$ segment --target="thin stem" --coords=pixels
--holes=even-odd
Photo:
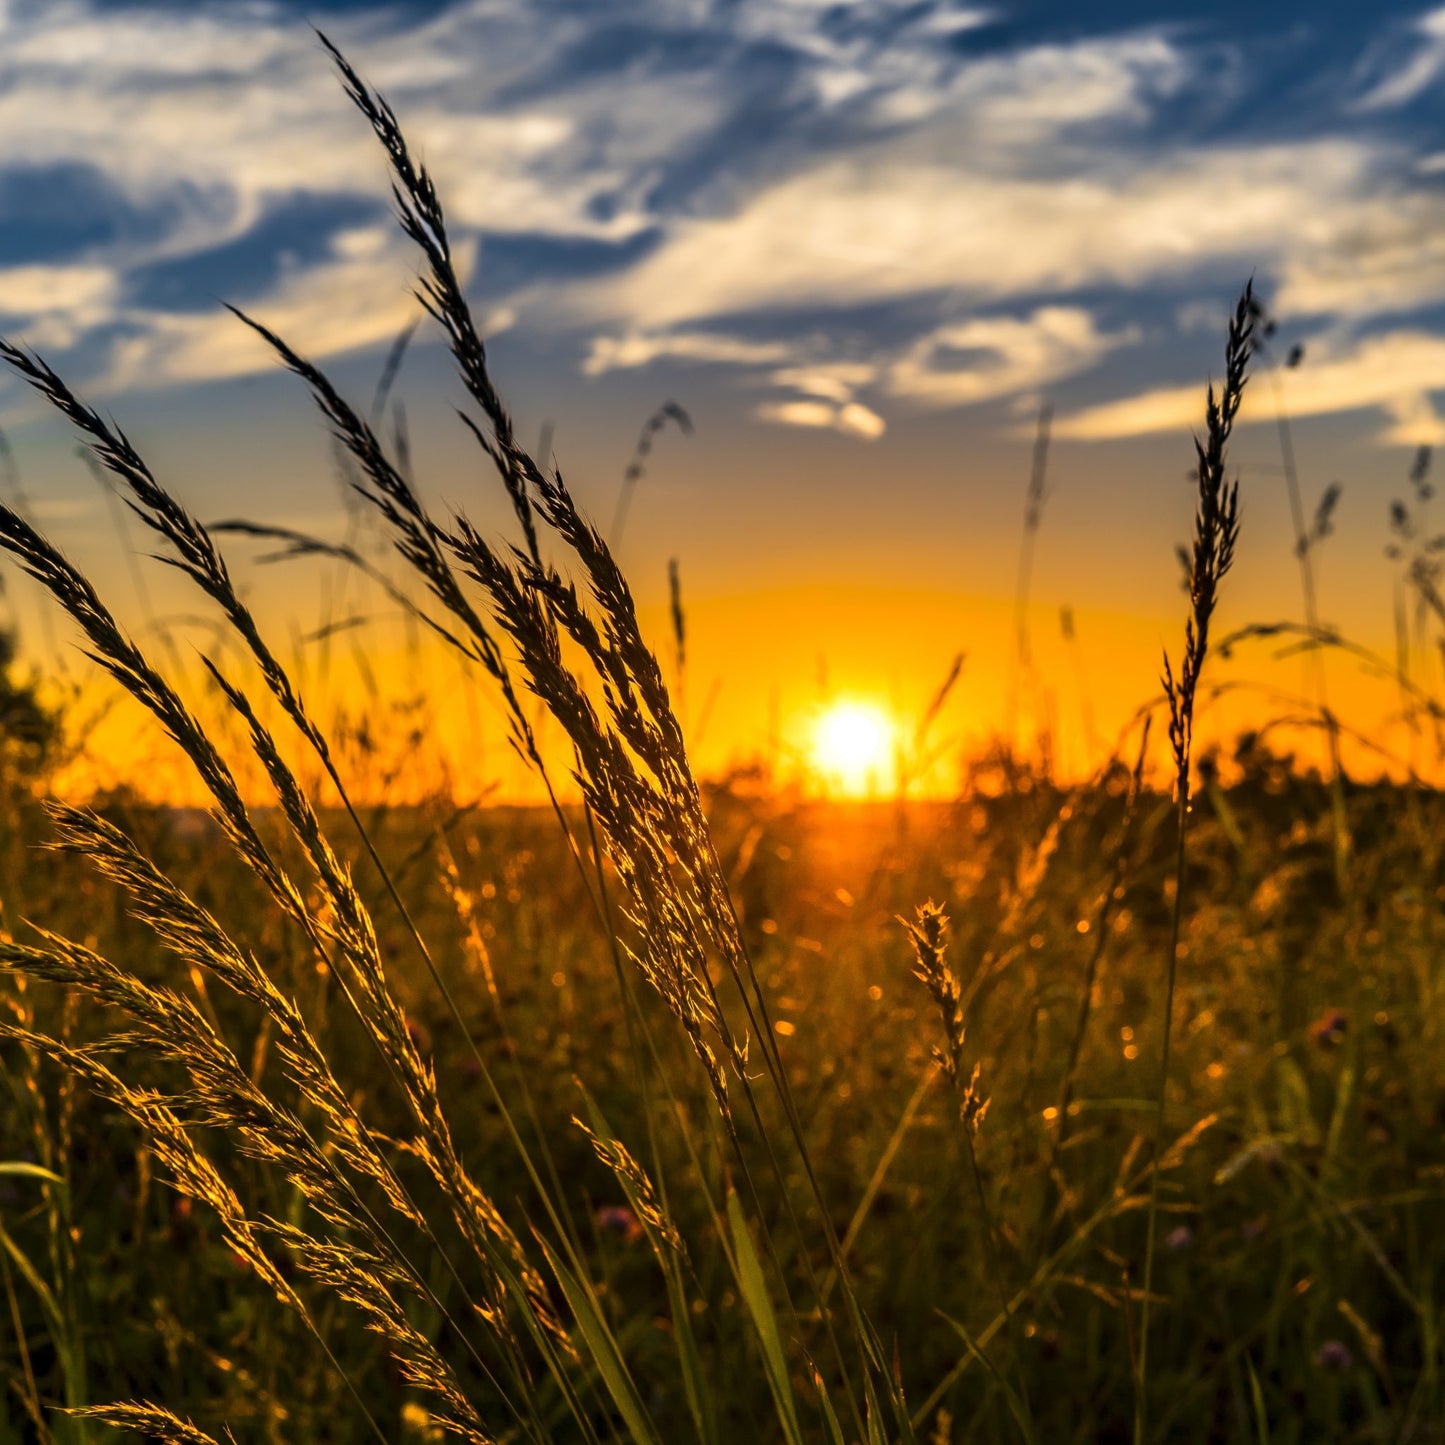
[[[1142,776],[1152,724],[1152,714],[1147,714],[1144,721],[1137,758],[1106,888],[1093,923],[1094,939],[1081,988],[1079,1009],[1061,1081],[1057,1110],[1056,1128],[1044,1177],[1045,1183],[1052,1178],[1067,1138],[1076,1073],[1092,1010],[1092,995],[1100,964],[1108,942],[1108,930],[1116,900],[1121,891],[1128,864],[1128,850],[1142,785]]]
[[[1040,528],[1047,487],[1047,457],[1053,408],[1045,402],[1039,411],[1025,511],[1015,595],[1015,655],[1009,695],[1007,733],[1010,747],[1017,747],[1022,691],[1026,680],[1031,684],[1034,676],[1028,615],[1036,540]]]
[[[1277,371],[1272,369],[1269,374],[1274,401],[1282,464],[1295,536],[1295,550],[1300,576],[1306,623],[1312,632],[1319,633],[1320,628],[1312,553],[1313,542],[1306,522],[1290,427]],[[1336,879],[1343,892],[1346,885],[1350,844],[1347,817],[1345,812],[1339,726],[1329,705],[1326,674],[1323,653],[1313,649],[1306,665],[1324,724],[1331,774],[1331,797]]]
[[[1025,1438],[1031,1442],[1033,1438],[1032,1412],[1029,1397],[1027,1376],[1019,1344],[1015,1315],[1005,1290],[1002,1260],[995,1223],[987,1202],[975,1145],[973,1120],[964,1120],[963,1131],[967,1157],[984,1231],[992,1278],[1009,1343],[1019,1387],[1019,1398],[1022,1410]]]
[[[1155,1160],[1151,1168],[1138,1356],[1138,1381],[1136,1393],[1134,1437],[1135,1445],[1143,1445],[1147,1423],[1146,1392],[1151,1296],[1156,1236],[1159,1176],[1158,1160],[1163,1138],[1168,1074],[1171,1056],[1171,1037],[1186,865],[1186,841],[1191,797],[1186,776],[1180,788],[1177,821],[1178,840],[1175,864],[1175,891],[1172,913],[1170,946],[1167,966],[1159,1081],[1155,1104]]]

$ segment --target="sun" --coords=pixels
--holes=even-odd
[[[876,707],[857,702],[841,702],[832,706],[817,719],[812,735],[811,758],[813,768],[828,787],[847,795],[860,797],[879,792],[894,770],[894,729],[888,718]]]

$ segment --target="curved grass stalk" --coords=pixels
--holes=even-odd
[[[905,1442],[913,1438],[901,1393],[856,1296],[816,1174],[760,980],[747,953],[662,671],[641,636],[632,593],[601,536],[581,517],[559,473],[543,470],[518,443],[454,272],[442,211],[427,173],[412,161],[394,116],[325,39],[352,99],[366,116],[391,159],[403,227],[427,257],[421,299],[442,327],[485,427],[463,418],[502,476],[526,545],[503,557],[462,518],[437,528],[372,432],[318,371],[262,326],[243,317],[307,383],[357,468],[359,490],[386,520],[397,548],[461,630],[437,629],[485,667],[503,693],[516,749],[537,767],[585,876],[585,865],[556,798],[501,648],[463,590],[459,572],[481,585],[520,660],[527,685],[560,721],[575,751],[584,800],[622,881],[637,942],[626,954],[682,1027],[706,1075],[751,1202],[759,1201],[728,1102],[737,1081],[801,1244],[799,1259],[816,1298],[823,1298],[804,1229],[747,1067],[754,1043],[777,1095],[847,1307],[846,1330],[820,1308],[859,1437],[877,1438],[885,1401]],[[519,1241],[459,1158],[430,1067],[421,1057],[387,981],[370,915],[289,765],[246,694],[206,660],[269,780],[322,903],[311,904],[256,831],[227,762],[166,681],[121,631],[83,575],[17,514],[0,508],[0,540],[80,624],[95,659],[154,714],[197,767],[232,846],[336,979],[408,1108],[414,1132],[402,1145],[425,1166],[486,1272],[497,1317],[513,1305],[587,1441],[598,1438],[571,1374],[571,1343]],[[635,1440],[656,1434],[585,1272],[560,1186],[544,1178],[347,791],[324,735],[236,589],[211,535],[158,483],[123,433],[82,402],[42,360],[2,342],[0,355],[83,431],[98,462],[125,484],[133,511],[171,546],[174,564],[219,608],[279,706],[320,760],[448,1009],[460,1024],[555,1236],[535,1238],[566,1298],[594,1367]],[[787,1433],[801,1436],[782,1339],[747,1222],[730,1194],[726,1251],[745,1294]],[[327,1243],[284,1234],[317,1279],[383,1316],[386,1304],[345,1281]],[[539,527],[561,542],[587,579],[588,599],[543,559]],[[711,975],[717,961],[736,992],[746,1027],[735,1029]],[[760,1242],[786,1297],[786,1279],[772,1235],[763,1229]],[[584,677],[563,664],[563,643],[579,647],[591,672]],[[288,1064],[303,1066],[307,1049],[289,1023]],[[107,1089],[87,1058],[71,1050],[63,1060]],[[597,849],[599,898],[584,881],[602,917],[611,915]],[[231,1228],[244,1243],[259,1227],[232,1209]],[[171,1138],[172,1120],[156,1115],[154,1127]],[[861,1365],[861,1393],[852,1375],[850,1351]],[[333,1117],[361,1132],[332,1100]],[[252,993],[271,1017],[277,1002]]]

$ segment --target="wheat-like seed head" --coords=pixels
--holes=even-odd
[[[676,1226],[658,1198],[649,1176],[622,1142],[614,1138],[603,1138],[574,1114],[571,1121],[589,1140],[598,1158],[616,1177],[627,1195],[637,1218],[655,1249],[663,1248],[680,1255],[684,1253],[683,1242]]]
[[[935,1005],[943,1027],[944,1045],[933,1049],[933,1054],[949,1084],[960,1094],[960,1116],[966,1128],[976,1134],[984,1121],[990,1102],[980,1089],[981,1064],[975,1062],[970,1072],[966,1059],[966,1036],[962,989],[946,960],[949,920],[943,909],[931,901],[917,908],[915,921],[902,920],[914,948],[916,963],[915,973]]]
[[[1163,680],[1170,711],[1170,739],[1181,794],[1187,791],[1197,688],[1208,651],[1211,619],[1217,604],[1219,584],[1232,565],[1239,528],[1238,483],[1226,480],[1226,452],[1248,379],[1248,366],[1256,344],[1255,327],[1260,313],[1250,283],[1242,293],[1229,326],[1224,381],[1218,396],[1212,384],[1207,393],[1205,435],[1195,440],[1198,496],[1192,549],[1188,554],[1187,582],[1192,612],[1186,623],[1185,646],[1177,677],[1166,652],[1163,667]]]
[[[192,1423],[160,1405],[145,1401],[118,1401],[102,1405],[66,1410],[66,1414],[73,1418],[94,1420],[98,1423],[133,1432],[172,1445],[222,1445],[214,1437]],[[234,1445],[234,1436],[228,1427],[225,1431],[225,1441]]]

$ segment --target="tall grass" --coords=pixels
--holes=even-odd
[[[0,356],[76,427],[96,465],[226,629],[205,665],[223,721],[206,717],[19,506],[0,506],[0,544],[71,619],[90,657],[161,726],[208,794],[214,828],[192,844],[135,806],[50,804],[50,867],[74,896],[50,900],[16,839],[3,839],[35,926],[4,919],[6,1080],[37,1157],[0,1163],[0,1182],[43,1201],[0,1234],[0,1270],[17,1339],[10,1390],[36,1440],[101,1440],[108,1428],[162,1440],[350,1438],[721,1445],[746,1438],[840,1445],[978,1440],[1306,1438],[1289,1424],[1301,1381],[1350,1405],[1379,1438],[1445,1418],[1434,1252],[1438,1184],[1347,1152],[1345,1130],[1386,1128],[1383,1101],[1428,1114],[1441,1012],[1437,920],[1417,897],[1347,936],[1375,959],[1343,1025],[1300,1019],[1288,969],[1319,967],[1321,998],[1345,986],[1316,962],[1340,941],[1308,905],[1329,805],[1260,746],[1239,752],[1244,791],[1197,787],[1196,719],[1240,514],[1225,455],[1246,383],[1256,312],[1247,290],[1229,326],[1223,387],[1206,403],[1183,654],[1164,671],[1174,798],[1148,785],[1146,718],[1133,767],[1115,758],[1071,792],[1023,773],[1009,737],[998,787],[879,831],[876,818],[701,787],[690,766],[677,697],[688,661],[680,581],[672,570],[674,683],[644,637],[628,579],[547,452],[521,444],[457,276],[442,202],[386,102],[327,41],[345,90],[389,157],[400,224],[419,250],[419,299],[448,342],[466,403],[459,416],[508,500],[512,543],[428,507],[412,476],[404,423],[379,434],[410,331],[396,343],[371,411],[359,410],[293,342],[236,313],[310,393],[332,434],[359,506],[390,541],[394,571],[362,551],[249,522],[207,527],[157,478],[131,441],[30,350],[0,342]],[[255,533],[369,576],[497,700],[509,744],[545,788],[551,833],[509,815],[396,819],[360,804],[325,716],[246,601],[217,538]],[[109,1247],[185,1276],[190,1301],[227,1319],[223,1404],[180,1383],[200,1338],[156,1303],[173,1364],[149,1377],[96,1331],[87,1259]],[[1387,892],[1403,851],[1431,846],[1430,886],[1441,869],[1434,799],[1415,798],[1414,831],[1397,838],[1379,797],[1348,797],[1364,901]],[[92,1226],[100,1137],[130,1160],[125,1238],[109,1246]],[[1030,666],[1025,611],[1044,486],[1043,416],[1021,561],[1019,667]],[[1332,1068],[1339,1032],[1373,1016],[1373,1075]],[[828,872],[849,829],[875,850],[863,884]],[[916,769],[964,664],[960,653],[915,732]],[[576,805],[538,740],[538,709],[565,740]],[[157,1238],[153,1166],[180,1199]],[[1274,1220],[1267,1269],[1239,1225]],[[1207,970],[1180,958],[1201,933],[1220,942]],[[1191,1114],[1172,1130],[1169,1091],[1186,1077]],[[276,1306],[240,1307],[239,1270]],[[1370,1374],[1337,1369],[1347,1333]],[[133,1397],[94,1404],[99,1382],[119,1380]],[[1133,1080],[1158,1045],[1153,1096]],[[259,771],[270,793],[258,803],[239,779]]]
[[[435,1073],[418,1048],[382,956],[372,915],[283,749],[243,684],[204,659],[271,783],[297,862],[289,865],[263,839],[227,761],[170,683],[125,634],[84,576],[13,509],[0,514],[0,542],[83,629],[92,657],[153,714],[194,765],[230,843],[336,984],[410,1117],[407,1134],[392,1143],[420,1166],[467,1258],[464,1264],[353,1102],[290,997],[195,899],[173,884],[120,832],[85,810],[57,809],[61,845],[84,855],[130,895],[134,912],[195,975],[212,978],[260,1010],[302,1112],[284,1108],[252,1081],[203,1008],[167,986],[155,987],[90,949],[51,934],[0,948],[11,970],[77,988],[125,1015],[132,1049],[182,1070],[186,1085],[168,1094],[129,1085],[106,1063],[107,1046],[74,1047],[17,1023],[3,1026],[12,1038],[57,1060],[140,1127],[176,1189],[215,1211],[230,1246],[328,1348],[313,1308],[272,1257],[279,1248],[318,1291],[346,1304],[376,1334],[441,1426],[469,1440],[495,1439],[497,1411],[525,1436],[548,1437],[537,1401],[545,1379],[583,1440],[620,1431],[639,1443],[662,1438],[589,1273],[571,1206],[522,1080],[510,1098],[474,1043],[470,1052],[531,1186],[524,1234],[460,1157]],[[514,746],[552,789],[512,668],[568,736],[587,813],[584,838],[553,801],[620,967],[639,1081],[653,1075],[656,1023],[639,1006],[632,979],[646,983],[688,1041],[713,1099],[714,1121],[689,1139],[689,1152],[716,1155],[730,1182],[707,1198],[785,1438],[849,1434],[912,1439],[909,1417],[879,1337],[860,1307],[825,1206],[763,991],[745,946],[662,673],[640,633],[631,592],[602,537],[580,514],[560,473],[539,464],[517,439],[453,267],[445,217],[428,173],[412,158],[392,110],[325,39],[350,96],[389,155],[402,226],[424,257],[420,299],[445,332],[474,411],[460,414],[509,496],[524,545],[502,550],[460,515],[436,522],[371,428],[315,367],[258,321],[242,316],[309,387],[357,472],[356,489],[387,525],[400,558],[432,593],[432,627],[500,689]],[[128,503],[239,638],[270,701],[324,768],[418,954],[464,1036],[468,1025],[351,800],[326,736],[239,593],[213,536],[159,483],[133,445],[33,354],[4,342],[0,355],[79,429],[98,464],[126,489]],[[648,1232],[669,1287],[678,1376],[700,1435],[713,1435],[691,1323],[681,1240],[657,1186],[592,1106],[584,1128]],[[195,1141],[199,1128],[221,1129],[239,1152],[283,1175],[309,1207],[305,1225],[248,1210]],[[845,1310],[803,1305],[779,1290],[779,1249],[807,1258],[821,1244]],[[441,1309],[492,1401],[485,1414],[451,1363],[407,1319],[412,1302]],[[786,1189],[787,1218],[755,1242],[758,1168],[781,1178],[801,1169],[811,1223]],[[178,1439],[203,1436],[156,1405],[131,1403],[89,1416]],[[447,1311],[395,1231],[413,1231],[455,1281],[463,1312]],[[804,1338],[822,1351],[808,1398],[799,1400],[789,1353]],[[543,553],[557,547],[583,579],[580,589]],[[783,1133],[764,1121],[760,1088],[781,1111]],[[467,581],[488,599],[489,617],[468,599]],[[806,1265],[805,1286],[816,1298],[819,1277]],[[750,1140],[739,1126],[738,1109],[756,1126]]]
[[[1175,772],[1177,840],[1170,945],[1166,960],[1155,1125],[1155,1165],[1151,1168],[1138,1349],[1139,1382],[1134,1425],[1134,1445],[1142,1445],[1148,1434],[1148,1354],[1160,1176],[1170,1064],[1180,933],[1183,914],[1194,755],[1195,711],[1222,579],[1232,567],[1239,528],[1238,483],[1228,480],[1226,450],[1244,394],[1257,317],[1251,283],[1242,294],[1229,328],[1223,382],[1217,399],[1212,384],[1208,393],[1204,436],[1196,440],[1197,504],[1188,575],[1190,614],[1186,621],[1183,652],[1177,673],[1165,652],[1163,680],[1169,713],[1169,737]]]

